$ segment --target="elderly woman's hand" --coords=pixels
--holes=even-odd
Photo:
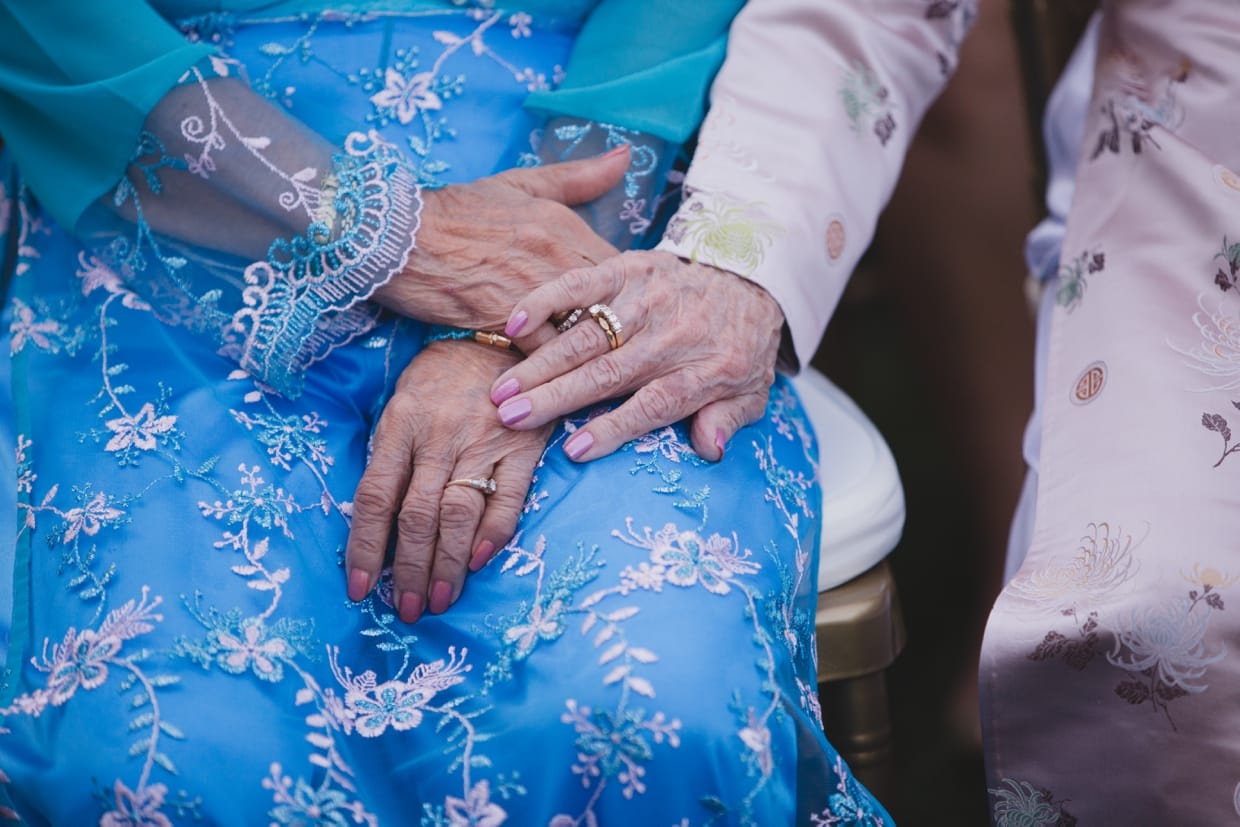
[[[502,422],[512,429],[541,428],[558,417],[592,403],[632,393],[619,407],[579,428],[563,447],[571,459],[585,461],[609,454],[626,441],[695,413],[690,439],[698,455],[711,460],[721,459],[727,442],[738,429],[762,416],[772,382],[784,318],[778,304],[763,288],[732,274],[657,251],[626,252],[594,267],[574,270],[535,290],[515,306],[507,326],[508,335],[518,335],[568,309],[605,303],[622,325],[622,344],[613,350],[603,325],[584,312],[574,326],[536,349],[529,357],[500,376],[490,388]]]
[[[590,201],[611,190],[623,176],[629,164],[628,148],[623,146],[600,157],[533,168],[511,170],[471,183],[423,191],[424,202],[414,249],[403,271],[373,294],[377,302],[405,316],[436,324],[497,330],[502,327],[511,307],[531,290],[570,269],[596,263],[616,254],[615,248],[597,235],[569,206]]]
[[[356,490],[346,556],[349,598],[360,601],[377,583],[393,529],[396,533],[393,567],[394,603],[403,621],[415,622],[427,608],[441,614],[460,596],[468,569],[477,571],[511,538],[524,505],[532,474],[551,434],[551,424],[517,432],[499,426],[487,398],[488,387],[497,374],[514,363],[513,354],[467,342],[443,341],[430,344],[405,369],[375,428],[370,462]],[[495,480],[495,492],[488,495],[466,484],[448,485],[451,480]]]

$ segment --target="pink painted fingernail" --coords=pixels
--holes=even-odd
[[[452,587],[450,583],[441,580],[435,582],[432,588],[429,607],[432,614],[442,614],[448,609],[451,604],[452,598]]]
[[[525,326],[528,320],[528,315],[526,311],[520,310],[510,319],[506,326],[504,331],[506,336],[511,337],[518,336]]]
[[[370,579],[369,575],[365,570],[358,568],[352,568],[349,573],[347,590],[349,599],[355,602],[363,600],[369,591],[370,587]]]
[[[499,406],[498,411],[502,423],[506,426],[512,425],[526,418],[532,410],[532,402],[527,398],[510,399]]]
[[[487,540],[483,540],[478,544],[471,557],[468,567],[471,572],[476,572],[482,569],[489,561],[495,549],[494,544]]]
[[[499,405],[520,391],[520,386],[518,381],[514,378],[510,377],[499,384],[496,388],[492,390],[490,397],[493,404]]]
[[[725,451],[725,442],[722,429],[716,428],[715,444],[719,451],[719,462],[723,459]]]
[[[629,145],[626,143],[622,143],[602,155],[601,158],[610,158],[616,156],[625,152],[629,149]]]
[[[399,603],[399,612],[401,620],[406,623],[414,623],[422,616],[424,608],[424,602],[421,594],[411,593],[403,593],[400,598]]]
[[[586,453],[594,444],[594,438],[588,431],[578,431],[566,441],[564,448],[565,452],[571,459],[576,460]]]

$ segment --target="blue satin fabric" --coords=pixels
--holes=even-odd
[[[8,180],[0,199],[20,240],[7,299],[12,411],[0,431],[18,506],[0,555],[14,605],[0,726],[0,791],[27,824],[391,824],[396,825],[881,824],[888,816],[853,779],[823,736],[817,716],[812,628],[820,498],[813,437],[788,384],[778,381],[765,419],[737,434],[720,464],[696,459],[683,426],[662,430],[584,467],[565,460],[562,441],[590,412],[574,417],[556,432],[535,477],[517,537],[468,586],[451,611],[406,627],[393,614],[387,582],[359,605],[345,599],[342,561],[351,495],[365,463],[367,439],[397,374],[421,346],[421,326],[390,320],[308,370],[303,395],[293,402],[263,391],[191,333],[165,324]],[[373,126],[398,145],[428,138],[422,123],[367,122],[373,93],[354,71],[415,47],[424,57],[443,50],[443,32],[466,35],[478,21],[463,13],[365,24],[322,23],[311,38],[315,60],[275,62],[269,43],[287,44],[305,32],[305,22],[233,29],[230,51],[276,91],[294,88],[294,112],[325,133]],[[458,54],[462,90],[438,111],[452,128],[431,138],[423,162],[445,180],[466,180],[512,164],[529,148],[537,122],[522,107],[530,77],[551,77],[572,46],[572,32],[534,28],[529,38],[498,29],[490,40],[500,61],[466,48]]]

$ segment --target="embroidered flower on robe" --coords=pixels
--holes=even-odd
[[[748,713],[748,725],[740,730],[738,734],[740,738],[754,754],[759,768],[764,778],[770,776],[773,768],[773,757],[771,749],[771,733],[768,727],[750,709]]]
[[[498,827],[507,820],[507,813],[489,797],[489,782],[484,779],[475,784],[464,799],[448,796],[445,802],[445,812],[449,819],[448,823],[449,827]]]
[[[758,571],[760,566],[746,559],[748,551],[742,555],[735,553],[733,541],[716,533],[705,539],[693,531],[678,532],[673,524],[669,524],[655,535],[651,561],[665,567],[667,581],[677,586],[691,586],[699,582],[711,593],[726,594],[731,590],[728,581],[738,574],[748,574]]]
[[[409,124],[419,111],[442,109],[442,99],[430,88],[434,78],[430,72],[417,73],[407,79],[394,69],[388,68],[385,75],[385,87],[369,99],[378,106],[394,109],[398,120],[403,124]]]
[[[114,787],[116,808],[104,814],[100,820],[100,827],[172,827],[172,822],[160,810],[167,792],[166,785],[157,783],[141,787],[136,791],[131,791],[118,779]]]
[[[14,355],[22,351],[28,341],[42,350],[55,352],[57,348],[52,342],[52,338],[60,338],[62,334],[62,326],[54,320],[38,320],[33,309],[14,297],[12,302],[14,310],[10,330],[11,339],[10,352]]]
[[[261,623],[250,623],[244,627],[243,639],[222,631],[217,633],[218,642],[224,651],[220,656],[221,667],[237,675],[251,668],[259,678],[270,681],[279,681],[282,675],[282,669],[279,659],[289,653],[290,648],[284,640],[278,637],[263,639],[264,628]]]
[[[1115,649],[1107,655],[1109,663],[1133,673],[1153,669],[1163,684],[1178,687],[1188,693],[1201,693],[1208,685],[1197,683],[1205,674],[1208,666],[1222,659],[1226,650],[1208,655],[1204,638],[1209,622],[1210,611],[1194,611],[1194,603],[1189,600],[1175,600],[1164,604],[1133,612],[1126,626],[1116,629]]]
[[[125,513],[121,510],[107,506],[105,493],[100,492],[88,503],[83,507],[70,509],[64,515],[67,524],[64,535],[64,543],[69,544],[76,538],[79,532],[91,536],[96,535],[103,525],[113,521]]]
[[[111,452],[122,451],[131,447],[148,451],[156,448],[156,436],[171,431],[176,423],[178,417],[169,415],[156,416],[153,405],[148,402],[142,406],[136,415],[127,415],[107,421],[105,426],[115,434],[105,446],[105,450]]]
[[[562,601],[556,600],[548,605],[545,610],[541,604],[534,605],[525,623],[516,625],[507,630],[504,635],[505,643],[516,643],[517,649],[515,657],[519,659],[527,656],[540,638],[544,640],[553,640],[562,634],[564,627],[561,615]]]
[[[48,680],[51,705],[58,706],[69,700],[79,688],[89,690],[99,687],[106,682],[108,675],[107,662],[122,648],[120,639],[112,635],[100,635],[96,632],[88,629],[78,633],[71,628],[62,643],[55,647]]]

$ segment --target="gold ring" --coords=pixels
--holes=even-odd
[[[607,338],[611,350],[615,350],[623,344],[622,325],[615,313],[606,304],[599,303],[589,306],[588,311],[603,330]]]
[[[555,314],[553,318],[558,333],[563,333],[575,325],[584,311],[583,308],[576,308],[573,310]]]
[[[497,489],[496,482],[493,478],[460,478],[449,481],[445,484],[445,488],[456,485],[466,486],[478,491],[485,496],[489,496],[495,493]]]

